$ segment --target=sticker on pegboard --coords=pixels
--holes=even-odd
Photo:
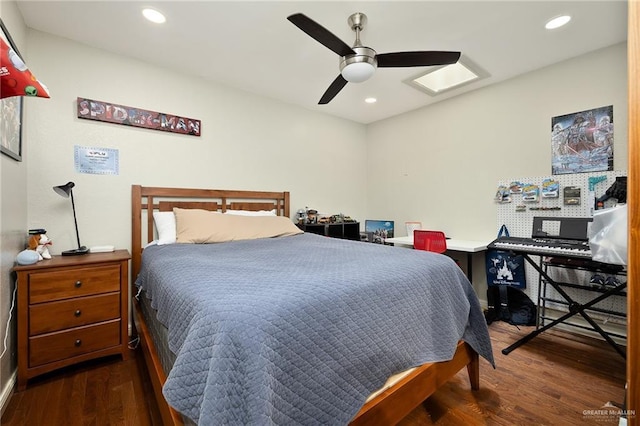
[[[543,180],[542,185],[542,198],[559,198],[559,182],[554,179],[549,178]]]
[[[539,197],[540,189],[538,185],[530,184],[526,184],[523,188],[523,194],[522,201],[525,202],[535,202],[539,201]]]
[[[495,201],[500,204],[509,203],[511,202],[510,192],[507,186],[502,185],[500,186],[499,186],[494,197],[494,201]]]
[[[581,205],[581,188],[577,186],[565,186],[564,189],[564,205]]]
[[[521,194],[523,190],[523,185],[522,183],[517,181],[514,181],[510,183],[509,188],[509,192],[512,194]]]

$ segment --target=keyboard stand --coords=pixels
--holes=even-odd
[[[543,277],[569,304],[569,312],[538,329],[531,332],[506,348],[502,350],[503,355],[507,355],[517,348],[531,340],[543,332],[564,321],[578,314],[580,314],[591,326],[596,331],[626,360],[626,353],[589,315],[585,310],[605,299],[613,295],[621,294],[627,285],[626,281],[608,290],[599,296],[584,304],[581,304],[575,301],[563,290],[561,286],[548,275],[537,263],[532,260],[526,252],[517,252],[523,255],[524,259]]]

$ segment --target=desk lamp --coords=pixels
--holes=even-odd
[[[86,246],[81,246],[79,237],[77,221],[73,193],[72,188],[76,185],[72,182],[68,182],[67,184],[58,186],[54,186],[53,189],[56,193],[66,198],[70,196],[72,205],[78,248],[65,251],[61,253],[63,256],[80,255],[88,254],[89,250]]]

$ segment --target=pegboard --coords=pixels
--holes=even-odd
[[[522,194],[510,194],[511,201],[506,203],[498,203],[497,212],[496,234],[502,224],[506,224],[511,236],[524,237],[531,237],[533,217],[591,217],[589,194],[589,178],[598,178],[603,176],[607,179],[594,185],[595,196],[599,197],[605,194],[606,190],[615,182],[615,177],[626,176],[626,171],[611,171],[609,172],[557,175],[538,177],[527,177],[515,178],[498,182],[498,186],[510,186],[512,182],[519,182],[525,185],[529,184],[537,185],[542,189],[542,182],[546,179],[552,178],[559,183],[558,198],[545,198],[540,195],[537,202],[524,202]],[[574,205],[564,205],[564,188],[569,186],[578,187],[582,190],[580,196],[580,204]],[[605,202],[605,208],[615,205],[615,199],[610,199]],[[516,206],[525,206],[525,211],[517,211]],[[538,208],[541,210],[531,210],[531,208]],[[554,208],[560,208],[560,210],[550,210]]]
[[[496,234],[501,226],[505,223],[511,236],[531,238],[534,217],[589,217],[593,215],[589,186],[589,178],[596,182],[593,186],[596,199],[601,196],[614,184],[616,177],[627,176],[626,171],[609,171],[605,172],[570,174],[534,177],[523,177],[507,179],[499,181],[497,188],[504,187],[509,188],[515,182],[520,183],[522,187],[529,185],[537,185],[542,190],[543,181],[547,179],[554,179],[559,185],[558,198],[546,198],[539,194],[537,201],[524,201],[523,193],[509,193],[510,202],[497,202],[497,211]],[[539,273],[527,263],[526,268],[527,287],[525,291],[534,302],[538,300],[538,291]],[[564,198],[564,188],[568,186],[580,188],[579,204],[566,205]],[[626,299],[622,297],[612,297],[606,300],[606,308],[612,310],[626,313]],[[585,303],[593,297],[591,293],[587,291],[570,295],[579,303]],[[588,283],[592,274],[585,271],[576,271],[576,275],[570,278]],[[618,320],[596,314],[590,314],[595,318],[624,324],[623,320]],[[566,307],[558,304],[549,304],[546,306],[563,311],[567,311]],[[605,202],[604,208],[614,207],[616,199],[610,199]],[[547,292],[562,301],[562,296],[555,294],[554,290],[549,286]],[[530,256],[537,264],[540,260],[540,256]]]

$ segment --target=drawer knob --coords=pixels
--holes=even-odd
[[[81,309],[80,311],[79,309],[74,312],[75,317],[79,317],[81,314]]]
[[[81,287],[82,283],[80,280],[79,280],[75,282],[75,287],[77,288]]]
[[[75,346],[77,347],[81,346],[82,342],[80,339],[77,339],[75,342]]]

